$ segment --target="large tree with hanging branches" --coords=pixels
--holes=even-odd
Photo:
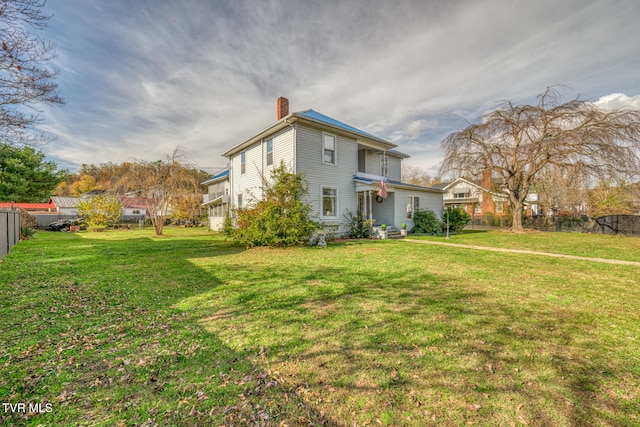
[[[585,176],[613,176],[637,174],[640,169],[640,111],[628,109],[605,110],[590,102],[580,99],[563,102],[559,87],[550,87],[537,97],[537,105],[517,105],[509,101],[484,116],[481,123],[473,124],[462,130],[451,134],[441,143],[444,153],[440,174],[477,175],[484,171],[491,171],[497,185],[507,192],[513,219],[512,231],[522,231],[522,215],[525,201],[537,178],[544,170],[552,166],[566,169]]]

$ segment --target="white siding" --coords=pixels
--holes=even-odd
[[[364,152],[365,169],[365,173],[376,175],[380,175],[380,157],[382,153],[380,151],[365,149]]]
[[[293,129],[287,128],[256,143],[244,150],[246,156],[245,173],[241,174],[241,153],[235,154],[231,159],[231,201],[233,208],[237,208],[238,194],[242,194],[243,206],[247,206],[254,201],[262,198],[262,178],[270,178],[270,172],[274,166],[279,166],[282,160],[286,166],[292,170],[294,169],[293,149]],[[274,161],[272,166],[266,166],[266,145],[265,141],[270,138],[273,138],[273,151]]]
[[[376,221],[375,225],[379,226],[383,224],[390,225],[396,225],[399,229],[401,223],[395,224],[397,222],[395,212],[397,201],[397,192],[389,192],[387,198],[380,203],[379,204],[375,198],[375,192],[374,192],[372,204],[373,216]]]
[[[241,170],[241,153],[237,153],[231,160],[231,171],[232,177],[231,182],[232,188],[230,193],[233,208],[237,208],[238,194],[242,194],[242,204],[246,207],[251,199],[256,199],[260,198],[262,194],[261,187],[261,179],[263,156],[262,157],[261,143],[257,143],[244,150],[246,156],[245,163],[245,173],[243,174]]]
[[[369,174],[378,175],[382,175],[381,166],[381,158],[383,155],[383,151],[364,149],[359,153],[360,157],[360,164],[364,163],[365,168],[364,172]],[[388,168],[388,179],[395,181],[401,181],[401,158],[386,153]]]
[[[388,155],[388,176],[389,180],[401,182],[401,165],[402,159],[398,157]]]
[[[312,127],[296,124],[296,172],[304,172],[305,178],[309,185],[308,203],[312,206],[314,216],[325,224],[344,223],[347,209],[355,213],[357,206],[357,199],[353,177],[357,169],[358,159],[357,140],[334,134],[336,138],[336,165],[323,163],[323,131]],[[337,189],[337,214],[335,218],[325,218],[321,215],[322,187],[331,187]],[[340,229],[341,233],[345,230],[344,225]]]
[[[295,169],[294,160],[294,152],[293,137],[294,133],[292,128],[288,128],[273,135],[273,149],[274,159],[273,166],[278,167],[282,161],[285,165],[285,166],[293,171]],[[266,145],[263,141],[263,149],[265,153],[264,160],[265,169],[267,172],[266,176],[270,176],[268,174],[272,167],[270,166],[266,166]],[[264,141],[265,141],[270,138],[265,138]]]
[[[483,193],[478,187],[462,181],[457,183],[453,186],[449,188],[447,193],[445,194],[444,198],[448,200],[450,199],[454,201],[456,200],[454,194],[459,193],[466,193],[470,194],[464,198],[478,198],[478,202],[482,202],[483,197]]]
[[[396,225],[399,229],[402,223],[406,223],[409,231],[413,226],[413,220],[407,218],[407,196],[419,197],[419,210],[432,210],[438,217],[442,218],[443,208],[443,201],[441,193],[435,193],[412,190],[404,189],[396,189],[395,194],[396,201],[395,205],[396,209]]]

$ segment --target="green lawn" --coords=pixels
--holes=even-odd
[[[51,412],[24,414],[1,410],[0,425],[128,425],[327,425],[634,426],[640,424],[640,267],[388,241],[353,241],[329,244],[328,248],[245,249],[233,246],[218,235],[195,229],[166,229],[166,237],[154,238],[149,230],[95,233],[39,233],[34,240],[22,242],[0,264],[0,327],[4,334],[0,351],[0,399],[3,403],[50,404]],[[452,242],[638,260],[638,239],[555,233],[522,234],[477,233],[452,236]]]
[[[448,242],[455,243],[482,246],[530,250],[596,258],[604,258],[640,262],[640,238],[632,238],[621,236],[597,235],[599,234],[587,235],[580,233],[561,233],[530,231],[521,234],[517,234],[502,230],[494,231],[464,231],[459,234],[452,234]],[[445,237],[422,236],[408,235],[412,239],[421,239],[446,242]]]

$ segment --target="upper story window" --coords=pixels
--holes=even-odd
[[[380,157],[380,175],[386,177],[388,177],[389,165],[389,159],[385,154],[381,154]]]
[[[457,192],[453,193],[453,198],[456,199],[470,198],[471,196],[471,192],[467,192],[469,191],[465,192]]]
[[[266,140],[266,165],[269,166],[273,165],[273,139],[270,139]]]
[[[240,157],[242,158],[240,160],[241,164],[241,174],[244,174],[246,171],[246,152],[242,152]]]
[[[328,134],[323,134],[323,163],[327,164],[331,164],[336,165],[336,136]]]

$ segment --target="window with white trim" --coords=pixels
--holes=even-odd
[[[322,217],[337,217],[337,188],[333,187],[322,187]]]
[[[502,202],[498,202],[495,204],[496,210],[495,208],[496,213],[503,213],[503,204]]]
[[[267,140],[266,141],[266,165],[269,166],[273,165],[273,139],[271,138]]]
[[[323,163],[327,164],[331,164],[336,165],[336,139],[335,135],[327,134],[323,134]]]
[[[407,196],[407,219],[413,219],[414,215],[419,209],[419,197],[417,196]]]
[[[237,194],[237,208],[239,209],[243,208],[242,207],[243,198],[241,192],[240,194]]]
[[[244,174],[246,171],[246,152],[242,152],[240,157],[241,169],[241,174]]]
[[[386,177],[388,177],[389,162],[389,158],[385,154],[381,154],[380,157],[380,175]]]

